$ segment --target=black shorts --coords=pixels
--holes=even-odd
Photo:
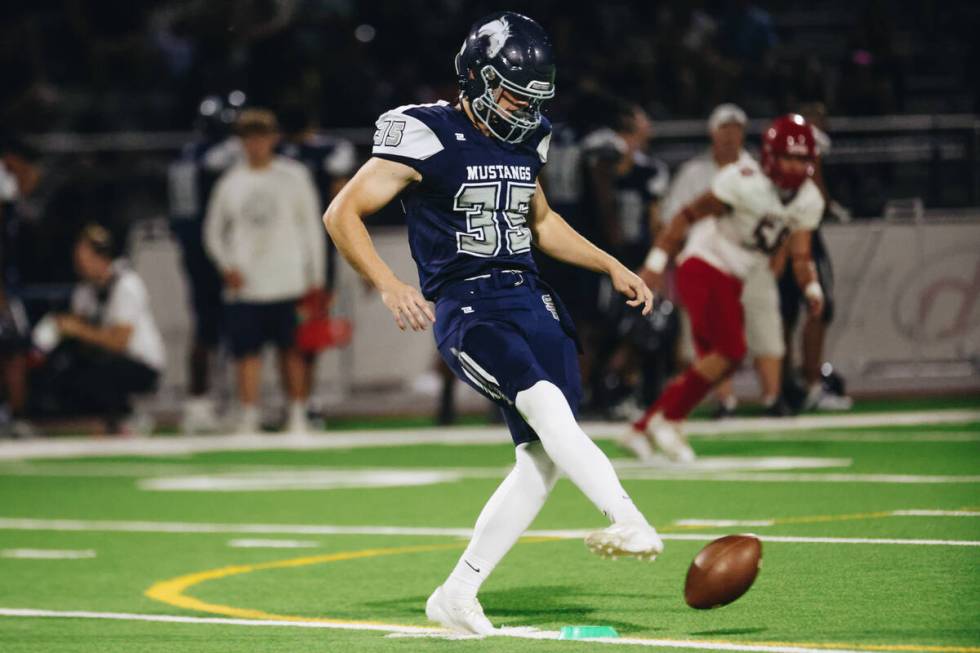
[[[823,323],[828,324],[832,321],[834,313],[834,302],[833,293],[834,285],[833,272],[830,257],[820,230],[816,229],[812,236],[811,251],[817,274],[817,278],[824,293],[824,305],[822,317]],[[805,303],[805,297],[796,280],[791,264],[788,264],[778,282],[780,299],[780,309],[785,330],[792,330],[796,325],[801,306]]]
[[[236,359],[258,354],[263,346],[268,343],[275,345],[278,349],[288,349],[294,346],[297,326],[297,299],[278,302],[260,303],[241,302],[225,305],[225,313],[228,339],[232,354]]]

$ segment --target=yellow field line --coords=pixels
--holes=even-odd
[[[145,596],[167,604],[187,609],[239,618],[368,625],[384,625],[374,621],[342,620],[326,618],[310,618],[288,615],[281,615],[250,609],[205,602],[184,593],[189,588],[204,582],[263,570],[291,568],[310,565],[400,554],[462,548],[466,543],[423,545],[369,549],[319,555],[248,565],[230,566],[186,575],[156,583],[145,591]]]
[[[238,618],[349,625],[393,626],[398,628],[428,630],[419,626],[385,623],[367,620],[335,619],[327,617],[314,618],[291,615],[281,615],[253,609],[209,603],[185,594],[186,590],[203,582],[265,570],[291,568],[319,564],[402,554],[437,551],[463,548],[465,543],[456,542],[451,544],[440,544],[377,548],[318,555],[247,565],[235,565],[186,575],[156,583],[145,591],[145,596],[163,603],[186,609]],[[800,647],[888,652],[923,651],[929,653],[980,653],[980,647],[965,647],[924,645],[776,642],[744,640],[662,640],[692,645],[692,649],[699,643],[780,647]],[[539,543],[562,540],[563,538],[541,536],[522,538],[521,543]],[[837,517],[861,518],[854,515],[842,515]],[[871,516],[887,513],[864,513]]]

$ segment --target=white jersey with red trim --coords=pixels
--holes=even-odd
[[[744,279],[756,265],[765,264],[792,231],[813,230],[819,225],[824,209],[824,199],[812,179],[807,179],[788,202],[783,202],[777,188],[754,160],[746,157],[719,170],[711,184],[711,193],[731,208],[730,212],[722,216],[707,218],[689,233],[687,243],[679,258],[697,257],[722,271]]]

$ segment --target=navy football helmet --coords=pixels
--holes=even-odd
[[[509,143],[522,142],[541,124],[541,105],[555,94],[555,70],[550,39],[540,25],[528,17],[512,12],[499,12],[483,18],[473,26],[455,60],[455,64],[461,95],[469,101],[473,114],[496,138]],[[500,95],[505,91],[521,106],[516,109],[505,109],[499,105]]]

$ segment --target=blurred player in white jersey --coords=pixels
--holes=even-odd
[[[746,354],[745,320],[740,298],[743,282],[758,266],[765,266],[787,238],[796,280],[806,296],[811,313],[822,311],[823,293],[816,276],[810,252],[811,232],[818,224],[824,208],[824,199],[812,179],[817,150],[812,128],[800,115],[790,114],[776,119],[764,133],[761,166],[749,158],[724,167],[713,180],[710,190],[684,206],[661,233],[645,264],[642,275],[651,288],[662,289],[664,268],[687,236],[687,242],[678,258],[677,283],[679,295],[690,317],[698,358],[690,368],[672,382],[658,399],[633,426],[634,450],[642,446],[642,438],[650,439],[673,460],[689,462],[696,456],[680,432],[680,423],[714,386],[729,376]],[[690,226],[712,215],[717,218],[701,229],[689,231]]]

